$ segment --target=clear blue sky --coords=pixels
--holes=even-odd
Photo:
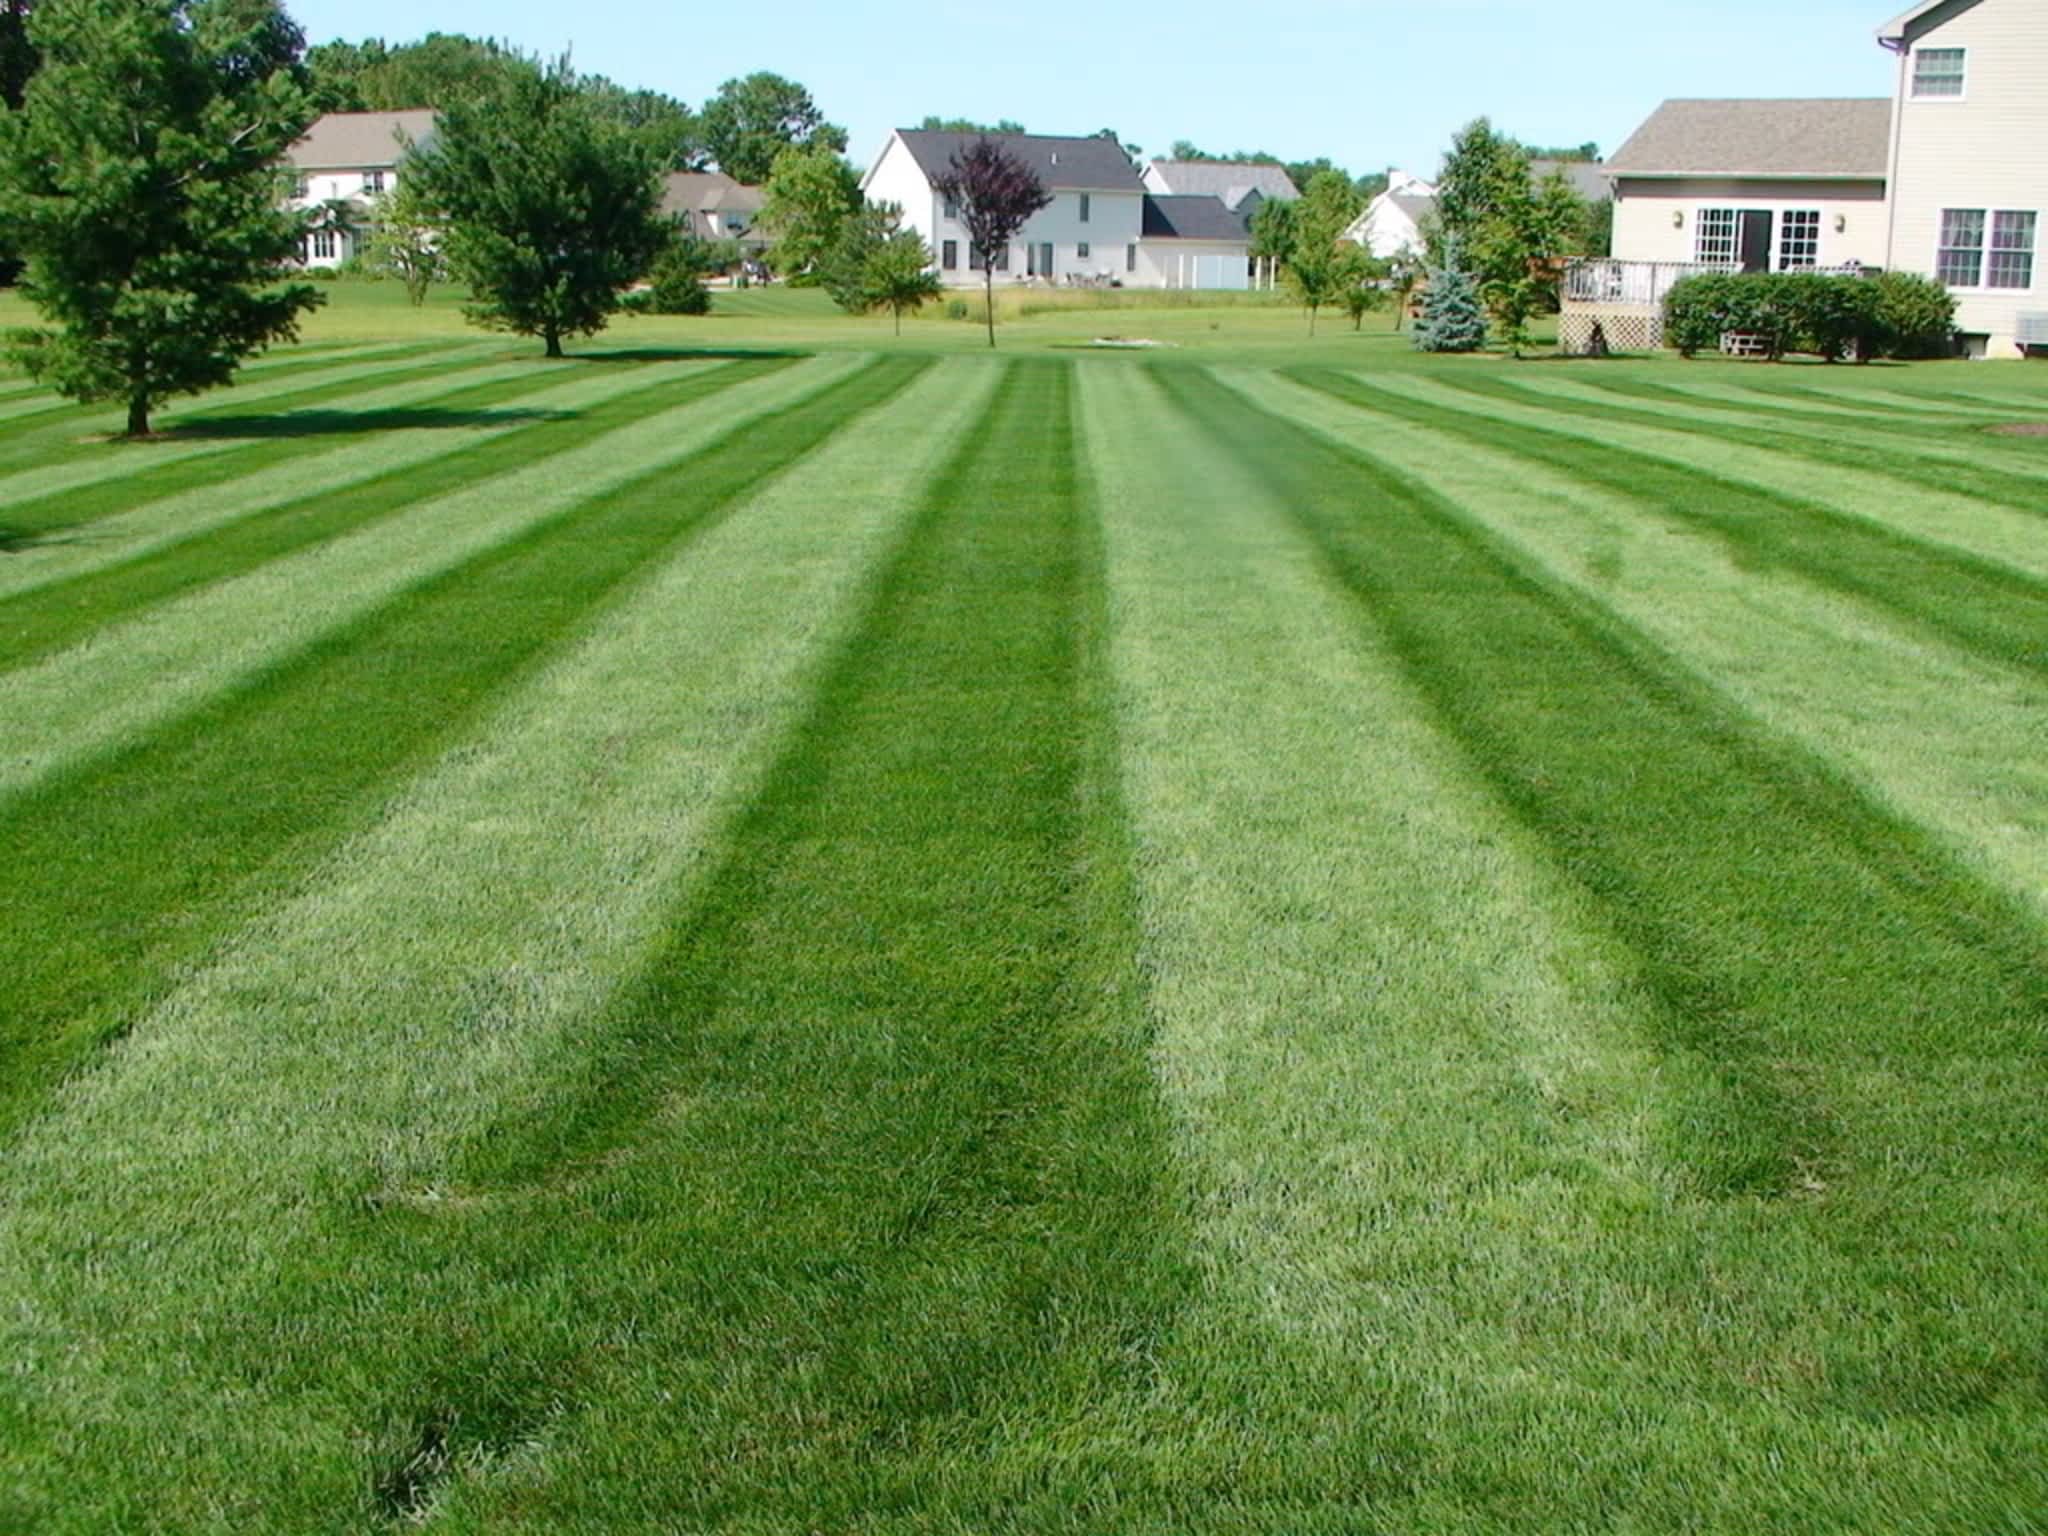
[[[601,0],[566,6],[515,0],[287,0],[311,41],[378,36],[397,42],[435,30],[501,37],[532,52],[572,51],[579,68],[700,103],[730,76],[767,68],[805,83],[829,117],[850,129],[852,158],[866,164],[892,129],[930,114],[1023,121],[1032,131],[1086,133],[1108,126],[1155,154],[1182,137],[1215,151],[1262,147],[1290,159],[1326,154],[1358,173],[1397,164],[1428,175],[1456,127],[1482,113],[1525,142],[1575,144],[1592,138],[1610,153],[1665,96],[1887,96],[1893,76],[1873,34],[1901,0],[1374,0],[1286,0],[1273,4],[1156,0],[1150,4],[863,4],[837,0],[648,6]]]

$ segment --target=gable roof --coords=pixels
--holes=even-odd
[[[1152,160],[1149,167],[1167,187],[1167,195],[1203,195],[1219,197],[1229,209],[1237,209],[1254,191],[1266,199],[1295,200],[1301,194],[1282,165],[1270,162],[1245,163],[1172,160]]]
[[[1938,19],[1934,26],[1975,5],[1978,0],[1927,0],[1893,18],[1878,29],[1878,39],[1882,45],[1896,50],[1909,43],[1910,35],[1930,29],[1917,26],[1933,13],[1954,6],[1949,14]]]
[[[1554,172],[1561,174],[1579,196],[1589,202],[1599,202],[1611,198],[1611,185],[1604,165],[1596,162],[1535,159],[1530,162],[1531,178],[1539,183]]]
[[[1036,135],[992,134],[987,136],[1028,166],[1049,189],[1128,192],[1142,191],[1139,175],[1119,144],[1109,139]],[[927,130],[898,130],[898,135],[929,180],[946,173],[952,157],[983,135]]]
[[[1248,242],[1249,236],[1244,219],[1215,195],[1158,195],[1149,193],[1143,198],[1140,239],[1181,239],[1238,242]]]
[[[1609,177],[1737,176],[1763,178],[1822,178],[1883,180],[1887,173],[1891,104],[1888,98],[1868,99],[1679,99],[1666,101],[1603,166]]]
[[[665,175],[661,211],[667,215],[705,211],[758,212],[765,202],[765,189],[744,184],[721,172],[674,172]]]
[[[399,164],[408,143],[424,143],[432,134],[437,122],[437,112],[425,108],[378,112],[328,113],[316,119],[286,153],[288,164],[301,171],[388,168]]]

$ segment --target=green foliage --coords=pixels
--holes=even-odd
[[[843,153],[847,143],[845,129],[825,121],[808,91],[799,84],[769,72],[757,72],[742,78],[727,80],[702,110],[699,121],[705,150],[721,171],[745,184],[763,184],[771,174],[777,157],[787,147],[817,147]]]
[[[680,231],[650,268],[646,287],[626,294],[621,305],[631,313],[698,316],[711,312],[713,296],[703,280],[706,258],[701,248],[707,243]]]
[[[1477,283],[1464,264],[1461,242],[1455,235],[1445,240],[1441,257],[1429,271],[1423,313],[1414,331],[1413,344],[1418,351],[1459,353],[1477,351],[1485,345],[1488,332]]]
[[[1367,178],[1353,179],[1349,172],[1325,157],[1290,161],[1266,151],[1237,150],[1226,153],[1211,153],[1186,140],[1174,141],[1168,157],[1173,160],[1231,164],[1280,164],[1296,187],[1304,192],[1317,175],[1328,173],[1339,175],[1361,192]]]
[[[1885,351],[1890,341],[1883,320],[1884,289],[1879,283],[1859,276],[1808,272],[1700,274],[1678,282],[1665,300],[1666,341],[1686,356],[1718,349],[1723,334],[1736,333],[1761,337],[1766,355],[1774,359],[1790,352],[1815,353],[1832,362],[1851,351],[1861,360]],[[1930,297],[1914,290],[1913,307],[1924,321],[1934,309]]]
[[[927,115],[917,126],[918,130],[967,134],[1020,135],[1029,132],[1022,123],[1007,119],[1002,119],[990,125],[963,118],[943,118],[937,115]]]
[[[1332,170],[1314,176],[1293,211],[1293,237],[1284,272],[1290,290],[1308,311],[1310,334],[1314,334],[1317,314],[1322,306],[1341,301],[1346,289],[1357,280],[1356,247],[1339,247],[1339,238],[1359,213],[1356,193],[1349,178]]]
[[[1284,268],[1290,262],[1294,246],[1298,203],[1292,201],[1275,199],[1262,202],[1251,219],[1249,253],[1253,258],[1269,259]]]
[[[1522,146],[1525,154],[1532,160],[1572,163],[1598,163],[1601,158],[1599,144],[1595,141],[1588,141],[1578,145],[1569,147],[1550,147]]]
[[[1877,343],[1880,355],[1903,359],[1920,359],[1950,356],[1954,348],[1956,299],[1944,285],[1929,277],[1903,272],[1886,272],[1873,280],[1878,291],[1877,310]]]
[[[863,206],[844,218],[839,236],[822,267],[822,283],[837,305],[851,313],[863,314],[886,308],[894,315],[899,335],[902,316],[941,296],[942,284],[932,265],[932,254],[917,231],[901,227],[901,209],[886,203]]]
[[[22,105],[28,81],[36,68],[37,54],[29,34],[30,0],[0,0],[0,105],[16,110]]]
[[[1392,298],[1388,285],[1392,264],[1375,259],[1358,247],[1347,247],[1343,254],[1343,284],[1341,301],[1356,330],[1361,329],[1364,315],[1388,306]]]
[[[397,187],[371,207],[369,234],[361,249],[361,262],[370,271],[402,281],[413,307],[422,306],[432,285],[447,277],[447,260],[438,211],[422,200],[414,177],[405,176]]]
[[[294,76],[303,40],[284,13],[268,0],[43,0],[30,17],[29,38],[41,56],[20,110],[0,115],[0,220],[12,228],[27,263],[27,295],[54,328],[17,334],[12,354],[32,375],[75,399],[125,401],[130,435],[147,433],[151,411],[165,399],[227,384],[248,355],[295,334],[298,316],[320,302],[312,287],[274,282],[297,247],[301,221],[279,207],[276,160],[302,131],[312,109]]]
[[[1466,126],[1455,138],[1439,188],[1437,215],[1430,239],[1438,246],[1455,237],[1477,281],[1481,295],[1518,356],[1528,342],[1531,318],[1556,310],[1564,261],[1585,249],[1589,212],[1586,204],[1559,172],[1533,184],[1528,154],[1481,118]]]
[[[755,225],[774,240],[770,255],[777,272],[801,286],[816,282],[820,268],[860,201],[858,175],[839,152],[823,144],[785,146],[777,155],[765,186],[766,199]]]

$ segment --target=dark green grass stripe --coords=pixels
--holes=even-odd
[[[2012,449],[2014,442],[1985,437],[1981,426],[1997,416],[1976,417],[1960,413],[1917,411],[1904,404],[1867,395],[1790,386],[1743,386],[1738,395],[1709,395],[1639,375],[1610,372],[1587,376],[1584,382],[1626,400],[1655,400],[1681,407],[1744,417],[1758,424],[1868,433],[1876,439],[1940,442],[1972,448]]]
[[[1161,368],[1157,375],[1177,406],[1268,481],[1475,765],[1567,871],[1591,891],[1637,954],[1662,1011],[1653,1022],[1667,1046],[1703,1068],[1713,1089],[1689,1106],[1672,1144],[1711,1192],[1784,1192],[1796,1170],[1882,1163],[1883,1147],[1858,1144],[1859,1104],[1811,1097],[1808,1082],[1854,1083],[1859,1063],[1911,1092],[1923,1071],[1942,1080],[1924,1099],[1876,1107],[1924,1116],[1927,1144],[1987,1177],[2048,1161],[2048,1104],[2039,1093],[2041,1019],[2048,1016],[2048,955],[2027,916],[1960,870],[1926,834],[1875,807],[1822,763],[1758,727],[1608,613],[1542,575],[1473,517],[1390,466],[1262,411],[1200,372]],[[1985,1062],[1980,1081],[1950,1068]]]
[[[1921,540],[1853,515],[1715,474],[1707,450],[1700,461],[1678,461],[1574,433],[1436,406],[1392,391],[1375,390],[1342,373],[1303,368],[1288,375],[1338,400],[1526,458],[1631,500],[1660,516],[1713,533],[1739,558],[1787,572],[1849,594],[1981,657],[2038,674],[2048,671],[2048,585],[2002,564]]]
[[[236,380],[262,382],[309,371],[383,359],[396,360],[445,348],[448,343],[415,341],[351,350],[296,345],[287,353],[250,364],[239,372]],[[16,420],[46,412],[65,411],[77,417],[109,419],[110,406],[104,402],[84,404],[56,395],[48,386],[23,378],[13,378],[0,385],[0,403],[10,407],[35,395],[42,399],[33,411],[9,412],[6,420]],[[206,397],[185,397],[184,404]],[[113,421],[113,429],[118,429],[119,421]]]
[[[1577,417],[1659,428],[1876,474],[1943,494],[1970,496],[2034,515],[2048,515],[2048,476],[2026,467],[2007,467],[1987,463],[1999,449],[1974,426],[1882,430],[1894,438],[1901,436],[1979,450],[1977,462],[1931,457],[1875,442],[1841,419],[1810,415],[1812,430],[1786,430],[1757,424],[1756,413],[1739,404],[1706,401],[1648,384],[1635,384],[1611,378],[1596,380],[1598,387],[1619,397],[1613,405],[1554,395],[1509,380],[1447,375],[1444,382],[1470,393]],[[1626,399],[1671,399],[1696,411],[1688,419],[1628,405]],[[1731,412],[1747,418],[1737,423],[1722,419]]]
[[[495,475],[503,475],[653,415],[712,395],[769,370],[757,365],[728,365],[679,380],[655,374],[643,387],[577,411],[529,414],[492,408],[563,381],[558,371],[482,386],[442,400],[430,414],[482,427],[497,419],[515,430],[467,445],[452,444],[446,454],[402,464],[364,481],[283,501],[134,556],[0,600],[0,669],[14,667],[74,643],[102,625],[205,585],[227,580],[307,546],[355,530]],[[411,408],[384,414],[392,429],[421,422],[423,412]]]
[[[353,411],[346,409],[235,419],[224,435],[242,434],[248,441],[233,452],[167,459],[153,464],[138,458],[135,472],[16,501],[0,517],[0,543],[27,545],[163,498],[231,482],[301,456],[322,444],[332,446],[407,427],[457,428],[517,420],[515,413],[481,414],[492,407],[561,383],[562,375],[537,369],[532,375],[466,385],[405,405]],[[385,379],[365,382],[362,391],[387,387]],[[431,380],[442,370],[434,370],[422,376]]]
[[[457,1395],[415,1401],[416,1425],[461,1425],[474,1450],[520,1434],[518,1403],[582,1389],[604,1405],[602,1429],[575,1421],[552,1432],[547,1477],[520,1494],[544,1524],[596,1520],[631,1495],[601,1443],[623,1435],[659,1452],[671,1516],[691,1528],[855,1529],[865,1499],[912,1500],[892,1461],[941,1441],[958,1448],[963,1483],[1004,1420],[1029,1412],[1052,1424],[1085,1424],[1088,1406],[1139,1380],[1177,1300],[1173,1202],[1161,1187],[1168,1157],[1136,992],[1134,923],[1101,672],[1101,572],[1077,462],[1069,364],[1013,363],[986,420],[937,480],[805,723],[732,837],[719,871],[600,1030],[588,1083],[478,1164],[492,1182],[541,1180],[519,1220],[392,1207],[382,1218],[408,1272],[433,1251],[488,1264],[495,1280],[471,1318],[561,1285],[574,1317],[659,1316],[639,1341],[692,1404],[689,1418],[607,1386],[602,1333],[579,1327],[573,1355],[507,1394],[505,1350],[489,1329],[397,1351]],[[683,1147],[655,1111],[680,1094],[689,1106]]]
[[[157,481],[193,472],[195,458],[176,451],[197,444],[220,444],[217,452],[199,457],[216,473],[241,472],[253,462],[268,462],[303,446],[303,436],[333,422],[335,417],[312,409],[371,391],[431,380],[487,365],[488,360],[472,354],[450,357],[444,351],[430,354],[431,360],[384,371],[360,373],[253,400],[236,400],[223,391],[146,443],[85,439],[48,429],[0,439],[0,472],[10,475],[114,455],[124,455],[121,484],[137,487],[136,495],[152,495]],[[5,514],[8,527],[20,526],[14,506]]]
[[[528,674],[636,575],[860,414],[895,393],[926,364],[898,360],[871,366],[793,406],[737,429],[701,451],[581,502],[403,593],[146,738],[47,782],[0,809],[0,865],[9,871],[9,899],[0,912],[0,973],[10,980],[0,1011],[0,1130],[19,1124],[59,1077],[134,1014],[180,965],[374,812],[382,785],[454,738],[511,683]]]

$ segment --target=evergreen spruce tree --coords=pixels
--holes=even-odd
[[[1472,352],[1486,345],[1488,327],[1475,280],[1462,264],[1460,243],[1454,235],[1445,240],[1441,262],[1429,272],[1422,315],[1413,333],[1415,349],[1428,352]]]
[[[17,333],[10,352],[33,376],[76,400],[125,402],[129,436],[147,436],[152,410],[167,398],[227,384],[246,356],[295,334],[298,316],[320,302],[313,287],[276,281],[299,244],[300,220],[281,208],[276,164],[311,116],[296,70],[304,39],[274,0],[40,0],[29,13],[28,36],[41,58],[17,110],[0,112],[0,215],[27,261],[24,290],[52,328]]]

